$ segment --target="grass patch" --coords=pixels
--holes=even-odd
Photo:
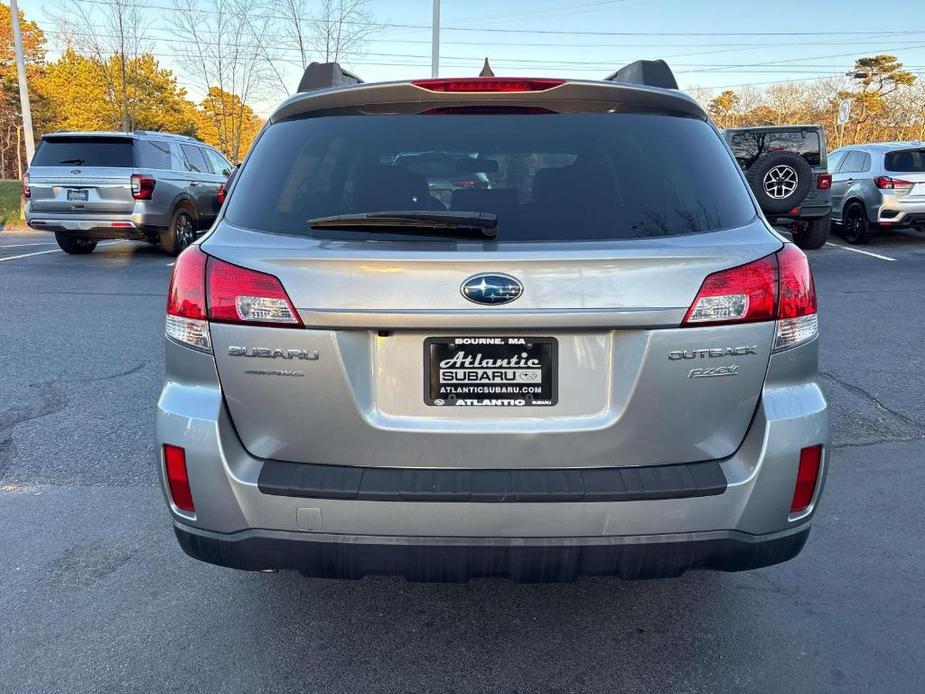
[[[0,180],[0,225],[13,224],[21,223],[20,210],[21,184],[19,180]]]

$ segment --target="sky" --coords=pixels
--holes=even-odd
[[[869,0],[579,0],[568,2],[551,0],[441,0],[441,76],[474,76],[488,56],[497,75],[530,75],[598,79],[639,58],[665,58],[672,67],[682,89],[694,87],[720,89],[754,85],[761,89],[774,82],[812,79],[845,73],[859,56],[890,52],[925,79],[925,0],[907,0],[900,11],[872,11]],[[346,65],[366,81],[430,77],[432,0],[368,0],[368,10],[380,27]],[[173,55],[170,29],[173,0],[145,0],[153,23],[151,42],[158,61],[176,71],[180,82],[187,86],[182,64]],[[47,32],[54,50],[57,28],[47,12],[54,5],[46,0],[20,0],[21,9]],[[282,66],[284,77],[295,89],[301,70],[290,62]],[[264,116],[284,94],[280,91],[264,98],[256,107]],[[281,47],[295,58],[294,48]]]

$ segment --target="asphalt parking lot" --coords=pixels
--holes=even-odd
[[[163,314],[170,259],[148,245],[120,242],[102,246],[91,256],[65,256],[45,233],[0,232],[0,632],[0,692],[223,691],[555,691],[925,691],[925,406],[925,236],[890,234],[859,250],[832,246],[810,253],[820,296],[824,385],[832,405],[835,449],[823,505],[804,553],[785,565],[739,574],[692,572],[679,579],[639,582],[589,578],[567,585],[519,585],[503,580],[478,580],[465,585],[415,584],[392,578],[368,578],[357,582],[307,579],[293,574],[247,574],[205,565],[187,558],[176,545],[156,481],[152,416],[163,373]]]

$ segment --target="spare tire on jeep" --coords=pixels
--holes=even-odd
[[[784,214],[800,204],[809,192],[813,176],[811,167],[802,156],[791,152],[778,151],[766,154],[758,158],[747,170],[745,174],[763,212],[767,215]]]

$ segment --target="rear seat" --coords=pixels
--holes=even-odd
[[[459,189],[452,192],[451,209],[455,211],[471,211],[493,213],[503,221],[504,217],[515,212],[519,206],[517,190],[512,189]]]
[[[378,165],[367,170],[357,179],[354,197],[356,211],[362,212],[416,210],[445,210],[443,204],[431,196],[425,178],[402,167],[390,165]]]

